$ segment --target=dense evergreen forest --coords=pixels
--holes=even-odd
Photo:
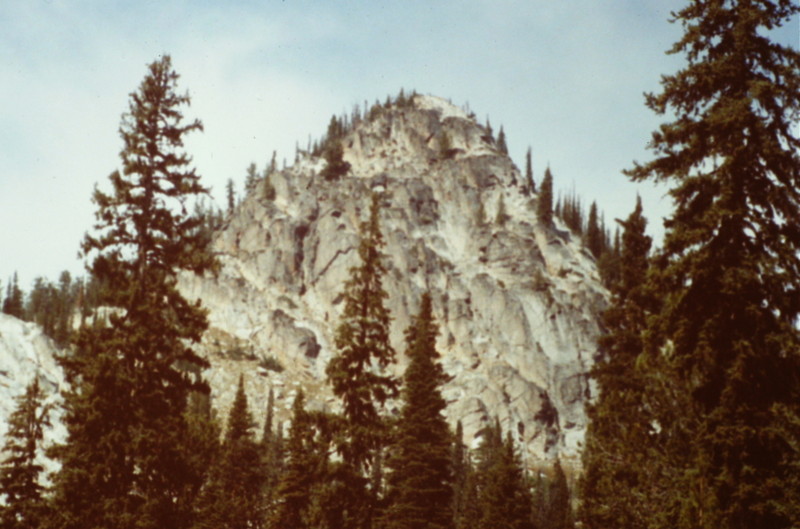
[[[224,421],[216,416],[202,371],[209,365],[194,349],[209,324],[202,306],[188,302],[176,288],[178,272],[212,273],[220,266],[210,251],[211,233],[223,223],[223,213],[203,203],[207,192],[183,148],[184,136],[202,130],[202,122],[183,119],[190,98],[179,91],[169,55],[153,61],[121,120],[121,169],[110,176],[110,191],[95,190],[96,224],[80,247],[89,264],[89,280],[76,280],[65,272],[55,284],[40,278],[26,297],[13,277],[5,288],[2,311],[38,323],[64,350],[58,360],[71,387],[62,397],[67,439],[47,452],[60,466],[46,481],[40,457],[51,411],[35,378],[11,415],[0,471],[0,522],[9,529],[164,528],[450,528],[454,529],[787,528],[800,526],[800,145],[794,128],[800,109],[800,53],[770,42],[767,31],[800,12],[793,1],[694,0],[673,16],[685,32],[670,52],[685,54],[686,67],[662,78],[662,93],[646,95],[647,106],[668,119],[652,136],[653,160],[635,164],[627,173],[632,180],[665,182],[676,207],[667,221],[663,247],[654,249],[640,201],[612,233],[594,202],[586,211],[575,192],[554,197],[552,172],[547,168],[537,188],[527,152],[525,190],[538,193],[537,221],[550,229],[556,216],[583,239],[613,297],[604,315],[599,357],[592,372],[598,392],[588,411],[590,418],[577,490],[572,491],[560,462],[546,470],[526,468],[512,437],[497,421],[482,433],[480,446],[472,451],[444,420],[441,387],[447,380],[436,346],[438,329],[426,294],[405,333],[406,370],[400,380],[387,373],[397,354],[390,343],[379,193],[373,194],[360,230],[359,259],[342,291],[343,312],[335,333],[335,353],[326,370],[327,382],[341,405],[340,414],[308,409],[302,390],[296,392],[287,432],[275,421],[272,397],[259,435],[241,377],[232,409]],[[308,149],[327,160],[324,177],[333,182],[348,171],[340,140],[356,119],[332,118],[326,137]],[[251,190],[258,171],[251,165],[245,187]],[[396,415],[385,409],[390,398],[402,403]],[[233,184],[228,188],[228,209],[236,207]],[[502,202],[494,221],[504,222]],[[506,145],[502,127],[496,144]]]

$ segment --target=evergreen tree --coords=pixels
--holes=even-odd
[[[75,351],[59,359],[71,388],[65,395],[66,444],[54,451],[62,466],[55,477],[54,526],[64,528],[182,528],[190,522],[191,492],[195,487],[188,454],[179,449],[187,435],[186,406],[191,391],[209,391],[196,374],[207,364],[192,348],[207,326],[205,313],[197,303],[188,303],[177,290],[177,273],[182,270],[200,273],[214,268],[214,261],[199,230],[201,220],[187,212],[186,201],[206,192],[182,148],[184,135],[203,128],[199,121],[182,124],[181,107],[190,103],[189,97],[175,93],[178,76],[172,69],[169,55],[152,63],[138,90],[131,95],[129,112],[124,115],[120,131],[123,141],[122,172],[111,173],[112,194],[95,190],[97,233],[84,238],[83,253],[94,256],[90,272],[101,287],[98,304],[111,308],[107,323],[82,328],[76,339]]]
[[[587,431],[583,459],[583,473],[580,484],[581,503],[579,517],[587,529],[617,527],[621,529],[641,527],[646,523],[641,517],[646,510],[636,489],[647,479],[648,463],[643,447],[648,445],[650,436],[643,406],[645,382],[636,366],[637,359],[643,350],[643,336],[648,309],[651,305],[645,287],[651,238],[645,234],[646,220],[643,215],[641,201],[638,197],[635,209],[622,224],[623,230],[619,280],[609,285],[613,296],[611,305],[603,314],[603,323],[606,331],[599,341],[600,355],[591,373],[597,384],[599,394],[587,411],[590,421]]]
[[[43,497],[43,488],[39,479],[44,467],[36,460],[41,454],[44,428],[50,426],[49,417],[50,406],[43,403],[44,395],[39,383],[39,379],[36,375],[23,395],[18,396],[16,408],[9,418],[5,444],[3,450],[6,456],[0,466],[0,497],[4,500],[0,507],[0,524],[5,529],[23,529],[39,527],[45,514],[45,503]]]
[[[254,190],[258,180],[258,173],[257,168],[255,163],[251,163],[247,168],[246,172],[245,189],[245,194],[250,194]]]
[[[219,459],[211,477],[211,481],[204,493],[206,498],[201,508],[198,527],[211,529],[221,527],[228,529],[243,529],[263,527],[264,523],[261,501],[265,476],[260,450],[254,438],[253,430],[255,425],[248,407],[243,378],[240,374],[236,395],[229,416]]]
[[[2,311],[4,313],[19,319],[25,319],[24,302],[24,295],[18,284],[18,279],[16,271],[7,286],[6,296],[3,302]]]
[[[597,207],[596,202],[592,202],[587,223],[587,227],[585,231],[586,235],[586,244],[589,250],[596,259],[599,259],[604,249],[603,244],[603,234],[598,223]]]
[[[554,471],[552,482],[549,487],[547,513],[548,529],[571,529],[572,525],[571,500],[569,488],[566,477],[559,459],[557,459],[553,469]]]
[[[236,197],[234,188],[234,184],[233,180],[229,178],[226,185],[226,190],[227,212],[228,216],[232,215],[236,205]]]
[[[344,473],[348,475],[351,500],[357,502],[368,501],[366,491],[366,475],[376,453],[385,443],[386,423],[380,412],[384,402],[397,395],[397,381],[384,371],[395,359],[395,353],[389,341],[390,316],[384,302],[388,295],[383,286],[383,276],[386,271],[381,250],[385,243],[379,226],[380,196],[373,193],[370,209],[369,219],[361,225],[361,239],[358,251],[362,264],[352,268],[343,292],[344,302],[343,314],[335,335],[336,352],[326,368],[327,378],[336,396],[342,400],[343,416],[343,427],[336,444],[344,465]],[[369,524],[368,516],[369,504],[360,507],[352,506],[348,509],[355,520],[350,520],[347,525],[353,527],[361,527]]]
[[[527,481],[523,473],[522,464],[510,433],[503,440],[499,422],[496,420],[495,426],[489,429],[479,450],[478,480],[479,490],[480,521],[477,527],[493,527],[515,529],[529,529],[533,523],[531,510],[532,500]]]
[[[397,422],[388,460],[389,507],[383,527],[395,529],[420,527],[449,529],[453,527],[451,449],[452,435],[443,414],[447,404],[441,394],[441,387],[448,379],[441,366],[435,342],[438,330],[433,317],[430,294],[425,293],[422,298],[419,313],[406,331],[407,353],[410,361],[403,378],[403,405]]]
[[[500,195],[498,202],[498,208],[497,213],[495,219],[495,223],[499,226],[504,226],[506,222],[510,219],[510,216],[508,215],[504,200],[503,195]]]
[[[553,179],[549,166],[545,171],[545,173],[540,188],[537,206],[537,219],[539,223],[546,227],[553,227]]]
[[[534,179],[532,164],[532,152],[530,146],[526,152],[525,179],[526,185],[531,192],[536,192],[536,187]]]
[[[800,339],[796,325],[800,311],[800,195],[800,145],[793,122],[800,111],[800,52],[769,41],[769,31],[800,13],[800,5],[793,1],[695,0],[673,15],[686,31],[670,52],[686,54],[687,65],[674,75],[663,76],[661,94],[647,96],[647,105],[657,113],[676,116],[652,135],[653,160],[628,172],[635,181],[649,179],[670,184],[675,210],[667,221],[663,253],[657,257],[652,285],[655,294],[664,300],[660,313],[648,321],[646,349],[652,380],[665,380],[658,392],[650,392],[648,406],[654,410],[660,443],[650,459],[653,467],[671,471],[650,478],[661,483],[661,507],[651,522],[652,527],[778,528],[798,525],[783,508],[792,496],[789,463],[799,457],[786,438],[773,433],[781,422],[777,409],[797,411],[800,406]]]
[[[456,431],[452,447],[451,464],[453,475],[453,493],[452,506],[454,525],[456,529],[463,529],[466,524],[465,517],[468,507],[467,503],[469,494],[467,481],[468,481],[471,468],[468,450],[463,440],[463,427],[461,421],[459,420],[456,427]]]
[[[303,529],[307,527],[308,513],[311,502],[312,478],[316,471],[311,452],[313,433],[309,416],[304,408],[304,393],[300,389],[294,399],[292,420],[286,447],[287,453],[286,468],[277,490],[277,503],[271,526],[276,529],[283,528]]]
[[[506,142],[506,137],[502,124],[498,134],[497,143],[497,147],[500,153],[504,155],[508,155],[508,150]]]
[[[213,485],[213,474],[216,470],[220,455],[221,444],[220,440],[221,430],[215,413],[211,405],[211,397],[208,393],[194,391],[190,395],[186,412],[187,436],[182,440],[181,449],[188,457],[189,481],[192,485],[187,492],[187,497],[191,499],[192,506],[191,521],[185,523],[187,527],[198,528],[208,521],[204,517],[208,512],[207,508],[209,496],[208,491]]]
[[[274,390],[270,388],[261,443],[262,463],[265,473],[263,500],[262,510],[266,513],[265,517],[269,517],[268,513],[272,512],[277,493],[277,488],[283,472],[283,449],[280,429],[274,429]]]

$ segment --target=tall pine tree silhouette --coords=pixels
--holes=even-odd
[[[451,463],[452,434],[443,414],[447,404],[441,394],[441,386],[449,379],[441,366],[435,342],[438,330],[433,317],[430,294],[422,295],[419,312],[406,331],[407,353],[410,361],[403,377],[402,399],[403,403],[389,450],[388,505],[384,527],[394,529],[425,527],[432,529],[449,529],[453,527],[453,481]]]
[[[67,441],[55,453],[62,465],[55,479],[55,525],[66,529],[95,527],[180,528],[188,524],[191,499],[187,493],[194,488],[188,455],[179,450],[187,433],[185,412],[190,391],[208,391],[195,375],[206,363],[192,348],[207,326],[205,313],[199,304],[187,302],[177,290],[177,273],[183,270],[201,273],[215,266],[199,228],[202,220],[186,212],[191,199],[206,192],[182,147],[185,135],[203,128],[199,121],[183,123],[182,108],[190,103],[189,96],[176,93],[178,78],[167,55],[149,65],[148,72],[138,89],[130,95],[129,111],[123,116],[120,132],[124,146],[121,153],[122,171],[110,174],[112,192],[94,191],[97,221],[94,234],[86,236],[82,248],[85,255],[93,258],[90,270],[94,280],[102,286],[98,302],[109,309],[108,324],[82,328],[78,334],[75,352],[59,359],[72,388],[65,394]]]
[[[6,455],[0,466],[0,497],[4,501],[0,506],[0,524],[5,529],[26,529],[40,526],[44,519],[45,509],[44,488],[40,481],[40,475],[44,469],[38,460],[41,455],[44,429],[50,425],[49,415],[51,407],[44,403],[44,395],[36,375],[23,394],[16,398],[17,406],[9,418],[5,444],[2,450]]]
[[[800,148],[795,125],[800,106],[800,53],[771,41],[769,31],[799,14],[800,5],[790,0],[695,0],[673,15],[685,31],[670,53],[684,53],[688,64],[675,74],[662,77],[662,93],[647,95],[647,105],[656,113],[676,116],[653,133],[651,143],[655,158],[628,171],[634,181],[649,179],[668,184],[676,209],[667,221],[663,252],[656,260],[653,288],[665,301],[658,317],[649,319],[647,351],[654,364],[668,367],[653,375],[668,379],[675,392],[653,392],[651,404],[661,435],[672,443],[658,455],[674,473],[651,477],[664,483],[660,512],[651,526],[737,528],[771,528],[795,526],[800,522],[788,518],[783,507],[791,490],[788,465],[798,457],[797,452],[780,432],[779,408],[797,416],[800,401],[800,338],[796,326],[800,312]]]

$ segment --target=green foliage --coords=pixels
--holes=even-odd
[[[532,152],[530,146],[526,152],[525,163],[525,170],[524,189],[532,192],[536,192],[536,186],[533,173],[532,162]]]
[[[659,509],[645,511],[649,527],[789,527],[799,523],[784,509],[796,486],[787,473],[786,461],[799,457],[784,437],[770,434],[782,423],[778,408],[796,413],[800,404],[800,337],[797,330],[800,287],[800,144],[793,124],[800,109],[800,53],[769,41],[769,31],[800,12],[800,5],[789,0],[769,2],[716,2],[696,0],[673,15],[686,31],[670,52],[686,54],[687,65],[675,74],[662,77],[662,93],[647,95],[647,105],[656,113],[676,116],[653,133],[651,144],[656,158],[643,165],[638,164],[628,173],[636,182],[647,179],[668,183],[676,209],[667,221],[663,252],[656,259],[651,282],[652,295],[663,300],[663,308],[647,321],[645,353],[641,361],[647,382],[646,402],[659,429],[647,448],[648,482],[659,499]]]
[[[339,448],[344,461],[360,471],[369,465],[375,450],[381,446],[385,432],[385,424],[378,411],[387,399],[397,394],[397,382],[393,376],[381,373],[390,364],[395,362],[395,353],[389,341],[390,316],[384,302],[388,296],[383,286],[383,276],[386,271],[382,249],[385,243],[379,226],[380,196],[373,193],[370,209],[369,219],[361,225],[361,240],[358,250],[362,265],[352,268],[344,289],[344,311],[335,335],[336,354],[326,368],[327,377],[335,395],[342,400],[344,417],[347,424],[347,435]]]
[[[39,480],[44,467],[36,460],[42,454],[43,429],[50,426],[49,418],[50,406],[44,403],[44,395],[41,389],[37,375],[22,394],[16,398],[17,405],[9,418],[5,444],[2,451],[7,455],[0,465],[0,498],[4,499],[0,507],[0,524],[5,529],[24,529],[38,527],[42,522],[46,513],[43,495],[44,489]]]
[[[2,305],[2,312],[19,319],[25,319],[25,313],[23,303],[24,296],[22,291],[19,287],[18,282],[17,273],[15,272],[12,278],[9,282],[6,289],[6,295]]]
[[[214,269],[215,263],[199,230],[201,219],[187,213],[186,200],[207,193],[182,149],[184,135],[203,128],[198,120],[183,125],[180,108],[189,104],[189,97],[175,92],[178,75],[172,70],[168,55],[152,63],[138,90],[131,94],[129,112],[123,115],[120,133],[124,143],[121,172],[111,173],[112,194],[96,190],[96,234],[85,237],[83,254],[94,256],[90,271],[101,287],[99,303],[112,309],[107,326],[82,327],[76,339],[74,352],[59,359],[71,388],[65,395],[66,443],[53,452],[62,464],[54,479],[54,525],[63,528],[93,527],[182,528],[190,522],[191,492],[196,486],[188,455],[178,448],[187,436],[186,406],[191,391],[209,391],[197,374],[208,364],[191,349],[206,328],[206,317],[199,305],[187,302],[178,292],[176,275],[181,269],[198,273]]]
[[[537,219],[540,224],[546,227],[553,227],[553,178],[549,166],[545,171],[539,192],[537,207]]]
[[[501,126],[498,134],[497,143],[497,148],[502,155],[508,155],[508,149],[506,141],[506,136],[503,128],[501,124]]]
[[[447,405],[441,394],[441,387],[448,379],[441,366],[435,343],[438,329],[433,318],[430,294],[425,293],[422,298],[419,312],[406,331],[407,355],[410,361],[403,378],[402,400],[403,405],[392,436],[387,463],[389,469],[387,498],[389,505],[383,527],[394,529],[424,527],[444,529],[453,527],[451,450],[452,436],[443,413]]]
[[[266,472],[262,465],[263,461],[261,451],[254,438],[254,423],[248,407],[244,384],[243,376],[240,376],[236,394],[229,416],[220,455],[201,497],[197,527],[199,529],[223,527],[233,529],[243,529],[263,527],[262,495]]]

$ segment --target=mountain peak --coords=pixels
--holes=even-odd
[[[505,429],[514,433],[529,461],[553,457],[575,457],[586,422],[584,407],[588,393],[587,374],[596,351],[599,313],[606,300],[593,260],[576,237],[536,223],[536,198],[523,183],[519,170],[486,130],[466,112],[441,98],[416,95],[373,108],[365,117],[335,131],[350,171],[332,180],[321,175],[327,161],[311,154],[301,157],[294,166],[266,174],[234,212],[213,243],[223,265],[217,277],[182,276],[181,286],[187,297],[200,298],[210,312],[210,329],[203,344],[213,367],[207,374],[223,408],[230,404],[240,371],[259,373],[248,380],[248,391],[257,408],[273,388],[279,415],[286,418],[296,389],[302,386],[312,407],[335,410],[337,404],[324,381],[326,364],[335,352],[333,337],[342,310],[340,293],[352,267],[357,264],[358,227],[374,188],[383,192],[380,220],[385,239],[387,305],[393,316],[391,340],[399,356],[395,374],[401,375],[406,363],[403,334],[424,292],[430,292],[440,332],[437,344],[445,370],[454,378],[444,389],[449,420],[462,420],[466,439],[476,441],[497,415]]]

